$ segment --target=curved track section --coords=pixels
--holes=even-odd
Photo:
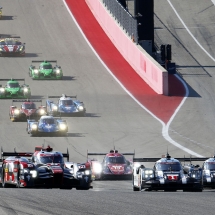
[[[32,151],[36,145],[49,144],[57,150],[64,152],[68,148],[70,152],[71,159],[78,162],[86,159],[86,151],[107,151],[114,146],[121,151],[135,151],[137,156],[160,156],[168,146],[169,152],[175,156],[181,156],[183,152],[168,143],[161,135],[162,125],[133,101],[109,74],[91,50],[69,15],[62,1],[56,0],[40,0],[36,1],[24,0],[7,0],[2,3],[5,17],[0,21],[1,29],[1,34],[7,34],[20,36],[22,41],[26,43],[26,58],[0,58],[1,69],[0,74],[1,78],[25,78],[31,89],[34,98],[44,98],[48,95],[74,94],[85,103],[87,110],[87,116],[83,118],[66,118],[69,125],[69,137],[41,137],[33,138],[28,136],[25,130],[27,124],[20,122],[14,123],[10,122],[8,115],[11,100],[1,100],[0,111],[0,126],[1,144],[6,152],[16,147],[16,151]],[[211,200],[214,193],[209,191],[201,193],[197,196],[192,193],[132,192],[131,181],[112,182],[108,181],[94,182],[94,189],[89,191],[79,191],[73,190],[69,191],[54,189],[1,189],[0,214],[120,214],[137,214],[143,211],[149,214],[181,214],[183,204],[183,214],[196,214],[211,213],[215,210]],[[167,2],[155,0],[155,12],[158,18],[156,21],[157,25],[162,25],[163,29],[157,32],[157,37],[164,42],[173,44],[174,56],[175,60],[179,66],[179,71],[189,85],[190,91],[190,96],[170,126],[172,138],[200,153],[207,156],[210,150],[206,151],[206,145],[212,148],[214,132],[213,121],[214,109],[213,102],[214,82],[212,73],[214,65],[198,48],[182,28],[176,16]],[[194,3],[196,15],[203,11],[205,18],[201,17],[191,18],[193,14],[186,9],[192,6],[184,1],[180,5],[174,0],[173,4],[182,14],[201,40],[206,48],[210,49],[212,40],[212,33],[206,23],[211,23],[215,12],[214,8],[207,10],[203,3],[197,7]],[[62,66],[65,77],[63,81],[32,81],[28,76],[28,68],[33,60],[40,59],[58,60],[58,64]],[[204,207],[199,208],[202,202],[204,200]],[[205,27],[196,28],[197,24]],[[211,1],[207,0],[208,6]]]

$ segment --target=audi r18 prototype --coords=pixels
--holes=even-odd
[[[48,99],[46,102],[47,111],[48,115],[54,115],[52,116],[62,115],[66,115],[81,116],[85,116],[86,110],[85,106],[84,108],[84,103],[76,99],[77,98],[77,96],[67,96],[64,94],[61,95],[63,96],[48,96]],[[58,98],[58,100],[55,104],[52,100],[49,100],[51,98]],[[76,98],[75,99],[71,99],[74,98]]]
[[[31,79],[62,79],[63,77],[63,73],[61,67],[57,65],[57,62],[56,60],[52,61],[54,60],[49,61],[45,60],[46,61],[32,61],[32,63],[40,63],[39,67],[37,69],[35,66],[31,65],[29,68],[29,76],[33,78]],[[56,65],[53,67],[51,63],[56,63]]]
[[[66,162],[64,160],[65,157],[69,162],[69,153],[62,153],[57,151],[53,151],[49,146],[47,148],[39,147],[35,147],[35,153],[23,152],[2,152],[3,158],[7,155],[7,159],[1,159],[2,163],[2,167],[0,169],[0,182],[4,188],[11,186],[22,187],[42,187],[55,188],[70,189],[74,188],[79,189],[87,189],[91,188],[91,174],[89,164],[85,163],[81,164]],[[27,159],[26,157],[32,157],[31,159]]]
[[[10,37],[6,38],[0,39],[0,56],[5,56],[3,57],[12,56],[25,56],[25,43],[21,43],[17,38],[21,38],[19,37]]]
[[[31,96],[31,91],[29,85],[25,84],[25,79],[0,79],[0,81],[7,81],[6,85],[4,86],[0,85],[0,99],[15,98],[30,98]],[[24,84],[22,85],[20,85],[18,81],[24,81]]]
[[[11,121],[25,121],[28,119],[38,119],[42,116],[46,115],[46,107],[42,105],[42,100],[37,100],[33,99],[29,100],[23,100],[19,99],[21,100],[12,100],[12,106],[10,106],[9,115]],[[14,102],[17,102],[22,103],[20,108],[14,105]],[[41,102],[41,104],[38,108],[35,103],[36,102]]]
[[[164,158],[158,159],[160,158],[133,158],[134,163],[133,172],[133,191],[139,191],[143,189],[150,191],[154,190],[175,191],[179,190],[188,191],[196,191],[200,192],[203,190],[202,175],[202,169],[197,166],[197,167],[192,166],[191,168],[186,168],[184,169],[179,160],[184,161],[190,161],[190,159],[182,158],[176,158],[178,159],[172,158],[167,152],[167,156]],[[134,162],[155,162],[154,167],[152,168],[147,168],[143,165],[138,165]]]
[[[32,136],[46,136],[44,135],[53,136],[66,136],[68,131],[68,126],[66,120],[59,119],[52,116],[41,116],[41,118],[37,121],[34,119],[27,119],[27,133],[31,135]]]
[[[108,153],[87,153],[87,156],[94,156],[105,155],[105,156],[102,162],[100,162],[94,159],[90,159],[93,179],[132,179],[132,162],[131,162],[127,160],[126,159],[124,155],[130,155],[134,156],[134,153],[119,153],[118,150],[110,150],[110,152]]]

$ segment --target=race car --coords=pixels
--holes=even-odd
[[[27,119],[27,133],[31,135],[32,136],[46,136],[44,135],[53,136],[66,136],[68,131],[68,126],[66,120],[54,118],[53,116],[41,116],[41,118],[37,121],[34,119]]]
[[[204,161],[202,168],[203,168],[203,183],[204,187],[215,189],[215,154],[214,157],[208,158]]]
[[[2,17],[2,11],[3,7],[0,7],[0,20]]]
[[[63,96],[48,96],[48,99],[46,102],[47,111],[48,115],[58,116],[59,115],[81,116],[85,116],[86,110],[85,106],[84,108],[84,103],[76,99],[78,97],[76,96],[67,96],[64,94],[61,95]],[[52,100],[49,100],[51,98],[58,98],[58,100],[55,104]],[[75,98],[74,100],[71,98]]]
[[[43,100],[30,99],[32,100],[26,99],[28,100],[24,100],[18,99],[20,100],[12,100],[12,106],[10,106],[9,115],[11,121],[25,121],[28,119],[37,119],[41,117],[42,116],[46,115],[46,107],[42,105],[42,101]],[[16,102],[22,103],[20,108],[19,108],[13,104]],[[39,107],[36,107],[35,101],[36,102],[40,102],[41,104]]]
[[[25,56],[25,43],[20,42],[17,38],[21,38],[19,37],[9,37],[5,38],[1,38],[0,41],[0,56],[6,57],[9,56]]]
[[[98,179],[102,180],[109,179],[132,179],[132,162],[128,160],[126,160],[125,155],[129,155],[134,156],[134,153],[119,153],[118,150],[110,150],[110,152],[108,153],[88,153],[87,151],[87,157],[90,156],[98,156],[105,155],[105,156],[102,162],[98,162],[100,161],[93,159],[88,160],[91,164],[92,173],[92,177],[94,180],[98,180]]]
[[[134,162],[133,169],[133,178],[132,176],[133,184],[133,191],[139,191],[143,189],[147,191],[157,190],[172,191],[182,190],[185,191],[195,191],[200,192],[203,190],[202,175],[202,168],[197,167],[193,166],[188,168],[184,168],[180,162],[181,161],[190,161],[190,158],[173,158],[167,153],[166,157],[158,158],[134,158],[133,161]],[[154,167],[152,168],[147,168],[143,165],[135,162],[155,162]]]
[[[40,63],[39,67],[37,69],[35,66],[31,65],[29,68],[29,76],[33,78],[31,79],[62,79],[63,77],[63,73],[61,67],[57,65],[57,62],[56,60],[46,60],[44,61],[32,61],[32,63]],[[51,63],[56,63],[56,65],[53,67]]]
[[[92,188],[91,183],[91,173],[90,169],[89,164],[85,163],[81,164],[73,163],[69,162],[69,153],[62,153],[57,151],[53,151],[51,147],[44,148],[44,147],[37,146],[34,153],[24,152],[2,152],[2,156],[1,160],[2,164],[0,168],[0,182],[4,188],[11,186],[20,188],[23,187],[42,187],[53,188],[70,189],[74,188],[79,189],[88,189]],[[67,158],[67,162],[64,161],[64,158]],[[31,157],[31,159],[27,159],[26,157]],[[5,160],[4,157],[8,157]]]
[[[31,91],[29,85],[25,84],[25,79],[0,79],[0,81],[7,81],[6,85],[4,86],[0,85],[0,99],[15,98],[30,98],[31,96]],[[20,85],[18,81],[24,81],[24,84],[22,85]]]
[[[92,188],[91,183],[92,182],[91,177],[90,164],[88,163],[79,163],[69,162],[69,152],[62,154],[62,153],[55,151],[49,146],[47,148],[41,147],[37,147],[35,148],[35,152],[32,157],[32,162],[33,162],[35,166],[46,165],[52,170],[53,174],[53,182],[52,187],[57,187],[70,189],[72,188],[88,190],[88,189]],[[67,157],[67,162],[64,162],[64,161],[63,157]]]

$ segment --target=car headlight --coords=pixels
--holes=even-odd
[[[60,72],[59,68],[57,71],[56,69],[56,73],[59,74]]]
[[[22,45],[19,49],[19,51],[22,51],[23,47]]]
[[[66,129],[66,125],[64,124],[60,124],[59,126],[61,130],[65,130]]]
[[[2,47],[1,49],[0,47],[0,51],[3,51]]]
[[[90,170],[85,170],[85,175],[90,175]]]
[[[53,106],[53,110],[56,111],[57,111],[58,107],[57,106]]]
[[[5,89],[4,88],[0,88],[0,92],[5,92]]]
[[[78,107],[79,111],[83,111],[84,109],[84,107],[82,106],[80,106]]]
[[[42,115],[46,113],[45,112],[42,108],[40,111],[41,116]]]
[[[15,109],[14,112],[14,114],[18,114],[17,115],[21,112],[17,109]]]
[[[29,173],[29,170],[28,169],[24,169],[23,172],[24,173]]]
[[[37,177],[37,171],[35,170],[31,170],[30,173],[34,179],[35,178]]]
[[[24,92],[28,92],[28,88],[24,88]]]
[[[38,70],[36,68],[34,71],[35,74],[38,74]]]
[[[102,172],[102,165],[99,163],[95,163],[93,168],[96,174],[98,174]]]
[[[37,128],[37,125],[35,124],[34,124],[30,127],[34,130],[38,129]]]

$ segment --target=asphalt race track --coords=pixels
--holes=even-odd
[[[62,0],[8,0],[0,2],[3,9],[3,18],[0,22],[1,35],[12,35],[21,37],[21,41],[26,43],[26,57],[0,58],[0,78],[24,78],[31,88],[33,98],[43,98],[44,103],[47,95],[60,95],[64,93],[70,95],[77,95],[80,100],[84,102],[87,110],[86,117],[76,117],[66,118],[69,125],[69,132],[68,137],[30,137],[26,132],[26,122],[10,122],[8,114],[11,100],[0,100],[0,127],[1,145],[5,151],[13,151],[14,147],[18,151],[33,151],[36,145],[49,144],[56,150],[64,152],[69,149],[71,161],[79,162],[86,161],[87,149],[91,152],[107,152],[114,147],[122,152],[131,152],[135,151],[136,157],[158,157],[166,153],[167,147],[170,154],[174,157],[184,156],[185,152],[170,144],[162,135],[162,125],[131,98],[107,71],[92,51],[73,21]],[[208,56],[215,56],[214,26],[215,22],[215,8],[211,0],[189,0],[177,1],[155,0],[155,23],[156,41],[172,44],[173,59],[177,64],[178,72],[188,85],[190,94],[170,125],[169,134],[173,140],[203,156],[211,156],[214,151],[214,139],[215,129],[214,125],[215,113],[214,103],[215,99],[214,60]],[[164,192],[133,192],[131,181],[97,181],[93,183],[93,189],[88,191],[49,189],[18,189],[14,188],[0,189],[0,214],[140,214],[205,214],[214,213],[214,190],[206,190],[202,193]],[[56,81],[32,81],[28,74],[28,68],[33,60],[41,60],[39,59],[57,60],[62,67],[64,74],[64,80]],[[180,22],[169,2],[171,3],[189,29],[208,54],[203,51]]]

